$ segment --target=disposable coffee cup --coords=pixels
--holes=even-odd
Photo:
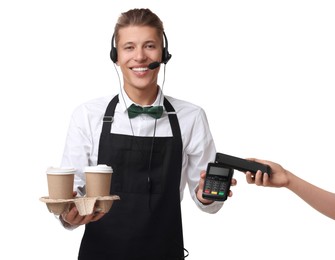
[[[75,170],[74,168],[60,167],[49,167],[46,172],[47,173],[47,177],[49,196],[50,199],[71,199],[73,198],[73,194],[74,178]]]
[[[100,164],[96,166],[89,166],[85,167],[86,187],[86,196],[88,197],[109,196],[110,194],[111,180],[112,182],[112,175],[113,171],[111,167],[104,164]]]

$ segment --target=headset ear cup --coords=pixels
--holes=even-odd
[[[165,64],[166,64],[166,61],[167,57],[166,48],[163,48],[162,55],[162,61],[161,62]]]
[[[162,61],[162,63],[166,64],[170,59],[172,56],[173,55],[169,54],[168,50],[165,48],[163,48]]]
[[[117,62],[117,51],[115,47],[112,47],[111,49],[110,56],[111,60],[115,63]]]
[[[162,63],[166,64],[170,59],[172,56],[168,51],[168,41],[165,33],[163,30],[163,35],[165,43],[165,47],[163,48],[162,57]]]
[[[113,34],[111,41],[111,47],[110,56],[111,60],[115,63],[117,62],[117,50],[114,45],[114,39],[115,35]]]

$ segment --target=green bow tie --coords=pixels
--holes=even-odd
[[[142,113],[147,114],[151,116],[156,119],[158,119],[162,116],[163,110],[163,106],[157,106],[143,107],[132,104],[128,109],[128,114],[129,118],[133,118],[137,116]]]

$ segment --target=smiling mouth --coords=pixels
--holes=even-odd
[[[143,67],[139,68],[132,68],[130,69],[136,72],[143,72],[148,70],[148,68],[146,67]]]

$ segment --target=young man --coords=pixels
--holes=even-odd
[[[138,259],[155,260],[184,258],[184,250],[180,204],[186,184],[188,184],[193,200],[200,209],[209,213],[215,213],[221,208],[223,203],[209,201],[201,197],[207,163],[214,160],[216,151],[204,111],[198,106],[170,97],[164,96],[162,90],[157,84],[160,63],[166,64],[171,57],[168,51],[168,44],[161,20],[148,9],[134,9],[121,14],[117,22],[112,40],[111,60],[122,70],[123,84],[119,94],[112,97],[93,100],[77,108],[73,114],[68,133],[62,165],[74,167],[78,170],[75,179],[75,187],[81,196],[85,194],[84,188],[85,182],[83,170],[86,165],[106,164],[112,166],[114,172],[111,187],[111,194],[120,195],[120,201],[116,201],[107,214],[94,214],[80,217],[76,208],[61,216],[61,221],[70,228],[86,224],[85,230],[79,253],[79,260],[92,259]],[[141,115],[138,110],[148,112]],[[236,180],[232,180],[232,185],[236,185]]]
[[[267,173],[262,174],[259,170],[256,175],[249,172],[246,173],[246,179],[249,184],[255,184],[259,186],[272,187],[285,187],[293,192],[297,195],[312,207],[321,213],[335,220],[335,207],[330,205],[335,205],[335,194],[320,188],[300,178],[289,171],[285,169],[280,165],[276,163],[270,161],[255,159],[249,159],[254,161],[269,165],[271,169],[271,178]]]

